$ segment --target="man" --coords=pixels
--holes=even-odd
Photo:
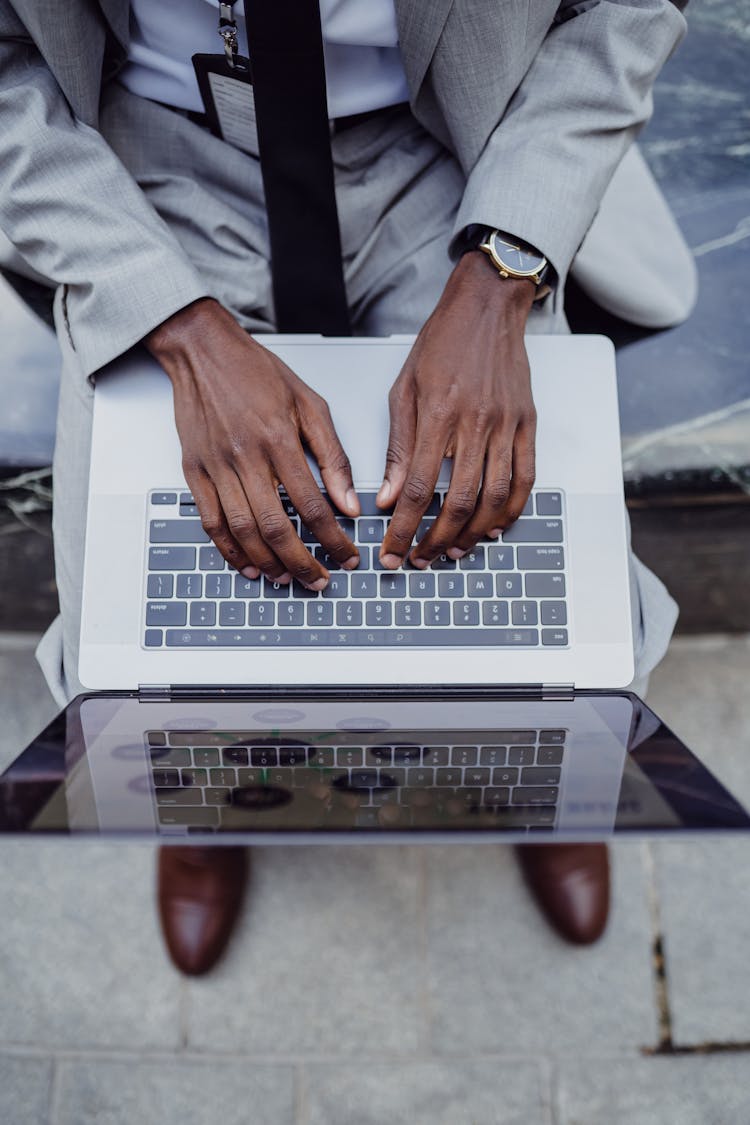
[[[684,31],[684,19],[669,0],[534,0],[431,0],[323,0],[321,11],[339,231],[349,317],[356,334],[420,333],[391,394],[391,433],[379,502],[396,510],[380,556],[385,567],[426,566],[442,551],[457,556],[518,517],[533,483],[535,417],[523,331],[566,331],[562,287],[574,257],[582,281],[604,304],[652,326],[674,323],[690,311],[694,281],[689,257],[631,142],[650,114],[652,81]],[[323,401],[248,333],[276,329],[263,182],[256,138],[237,148],[207,131],[189,58],[215,49],[217,6],[213,0],[105,0],[66,4],[64,16],[51,0],[0,0],[1,226],[27,266],[57,287],[55,317],[64,357],[55,469],[56,562],[61,604],[64,677],[60,672],[60,626],[49,635],[39,657],[61,696],[75,692],[81,590],[82,540],[93,380],[114,359],[143,342],[172,380],[185,472],[205,527],[226,559],[242,573],[323,588],[329,574],[296,537],[281,507],[276,486],[283,483],[308,526],[343,568],[356,568],[358,554],[318,493],[303,457],[303,441],[317,458],[328,492],[343,514],[358,512],[349,466]],[[186,972],[204,972],[222,952],[237,913],[244,877],[244,853],[174,849],[160,857],[162,922],[173,959]],[[572,941],[594,941],[606,921],[608,886],[604,848],[524,848],[524,870],[550,920]],[[634,560],[631,573],[638,677],[644,677],[663,654],[674,622],[673,604],[653,575]],[[502,276],[479,245],[488,230],[548,264],[544,277]],[[411,547],[444,454],[455,459],[451,487],[439,518],[421,542]],[[649,215],[611,237],[621,198],[644,198]]]

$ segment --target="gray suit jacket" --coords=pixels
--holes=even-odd
[[[507,229],[543,250],[563,280],[620,159],[651,112],[651,87],[661,67],[684,33],[685,19],[669,0],[395,0],[401,49],[413,113],[423,126],[454,153],[466,174],[466,187],[455,225],[456,236],[471,222]],[[64,287],[68,330],[84,370],[90,374],[130,347],[151,328],[207,290],[177,242],[96,129],[101,88],[125,60],[129,35],[129,1],[125,0],[68,0],[61,15],[60,0],[0,0],[0,228],[35,270]]]

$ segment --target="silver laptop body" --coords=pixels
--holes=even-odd
[[[144,353],[132,353],[99,375],[95,398],[83,594],[79,676],[85,688],[97,690],[149,690],[164,685],[199,685],[207,689],[243,685],[531,685],[549,688],[608,688],[626,686],[633,678],[633,654],[614,351],[605,337],[528,337],[527,342],[538,421],[536,492],[553,491],[562,497],[567,619],[563,643],[507,646],[473,642],[464,629],[455,644],[450,630],[412,632],[402,644],[396,625],[384,633],[331,628],[323,647],[308,628],[297,646],[272,629],[254,632],[252,646],[223,647],[218,627],[195,646],[196,634],[163,631],[177,647],[147,647],[145,618],[149,561],[155,525],[164,509],[153,505],[155,490],[185,492],[179,443],[174,425],[171,386],[164,372]],[[377,490],[381,482],[388,434],[388,392],[411,347],[413,337],[333,339],[307,336],[264,336],[259,338],[328,401],[339,437],[350,458],[357,490]],[[438,488],[448,485],[451,465],[445,461]]]

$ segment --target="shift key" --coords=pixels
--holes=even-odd
[[[513,788],[512,793],[512,803],[516,805],[555,804],[558,794],[558,788],[550,786],[525,786],[521,785]]]

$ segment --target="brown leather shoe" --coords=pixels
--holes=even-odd
[[[248,872],[248,850],[240,847],[169,847],[160,847],[158,861],[158,906],[164,940],[174,965],[185,974],[195,976],[208,972],[217,962],[227,945],[242,903]]]
[[[608,850],[605,844],[547,844],[541,845],[520,845],[516,850],[526,881],[546,918],[561,936],[572,943],[584,945],[594,943],[603,933],[608,918],[610,890]]]

